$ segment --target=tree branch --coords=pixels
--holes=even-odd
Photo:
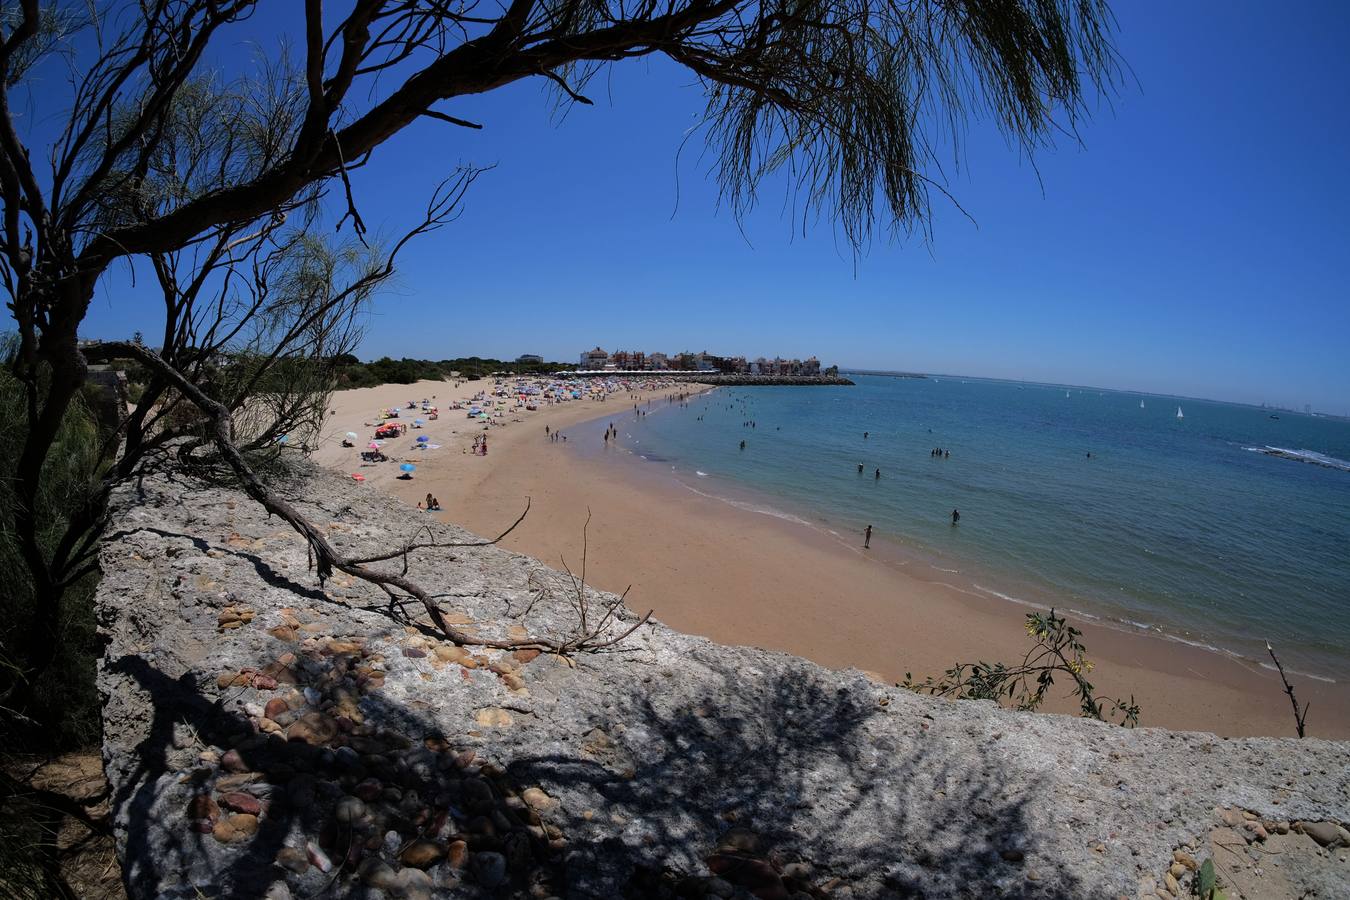
[[[1297,734],[1299,738],[1305,737],[1305,729],[1306,715],[1311,702],[1304,706],[1301,712],[1294,691],[1293,687],[1287,678],[1284,670],[1270,643],[1266,641],[1266,647],[1268,652],[1275,664],[1284,687],[1285,692],[1290,700],[1296,724]]]
[[[270,513],[282,518],[304,537],[313,556],[313,564],[321,584],[336,570],[382,588],[393,597],[392,590],[396,588],[420,602],[434,625],[448,640],[458,645],[505,649],[535,649],[560,654],[568,654],[612,646],[616,639],[609,639],[598,630],[581,629],[578,634],[566,639],[531,637],[515,640],[497,640],[470,635],[450,626],[433,597],[421,586],[404,576],[368,568],[356,559],[339,553],[329,542],[322,532],[289,503],[267,488],[248,463],[234,441],[232,416],[224,405],[213,399],[148,348],[128,342],[107,342],[97,347],[98,353],[131,358],[158,372],[207,416],[212,426],[211,440],[248,495],[258,502]]]

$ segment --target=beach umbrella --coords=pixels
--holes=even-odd
[[[419,425],[423,425],[425,424],[425,420],[421,419],[416,419],[415,421],[414,419],[414,424]]]
[[[418,437],[417,440],[420,443],[424,443],[429,442],[430,439],[429,436],[424,435]]]
[[[368,449],[376,450],[380,449],[380,444],[373,441],[368,444]]]
[[[353,432],[346,432],[346,438],[350,441],[355,441],[358,437],[357,433]]]
[[[401,471],[410,473],[415,471],[416,465],[409,463],[403,463],[399,466]]]

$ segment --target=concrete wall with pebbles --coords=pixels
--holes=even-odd
[[[567,660],[545,654],[464,649],[439,642],[412,605],[393,612],[386,594],[342,575],[319,586],[300,537],[239,493],[185,478],[154,476],[121,493],[104,553],[99,612],[107,647],[98,680],[106,698],[104,761],[113,787],[117,843],[134,897],[713,897],[802,898],[1171,896],[1188,890],[1196,860],[1214,854],[1234,880],[1280,867],[1259,852],[1267,841],[1303,841],[1281,883],[1294,895],[1350,896],[1348,745],[1314,740],[1238,740],[1004,711],[991,704],[939,702],[779,653],[719,645],[651,623],[612,650]],[[566,578],[529,558],[490,546],[417,551],[410,569],[468,632],[493,637],[565,633],[576,625]],[[304,468],[284,489],[345,550],[374,553],[413,536],[425,515],[341,478]],[[457,527],[431,525],[441,541],[473,541]]]

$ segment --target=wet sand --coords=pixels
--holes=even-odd
[[[333,439],[315,455],[320,463],[369,477],[359,488],[387,490],[412,504],[430,492],[439,497],[444,511],[432,514],[486,536],[497,536],[531,502],[527,518],[502,544],[559,568],[564,558],[576,569],[588,510],[588,581],[616,593],[630,587],[629,606],[681,630],[723,642],[784,650],[835,668],[856,667],[895,682],[911,671],[916,679],[938,674],[957,661],[1018,661],[1030,644],[1023,627],[1026,607],[978,594],[960,579],[885,551],[876,538],[871,553],[816,529],[738,508],[690,491],[655,465],[599,443],[600,427],[579,425],[600,415],[618,423],[634,401],[617,394],[606,402],[577,401],[520,415],[521,421],[490,429],[488,457],[462,453],[480,431],[459,411],[445,412],[446,398],[492,388],[490,380],[454,387],[444,382],[339,392],[333,399],[332,435],[356,430],[365,446],[376,409],[437,394],[442,417],[398,444],[411,445],[416,434],[427,433],[441,450],[402,453],[419,465],[412,481],[398,481],[396,462],[361,468]],[[1097,667],[1091,678],[1101,695],[1134,697],[1142,708],[1141,725],[1208,731],[1227,736],[1294,734],[1290,707],[1276,673],[1243,661],[1147,634],[1134,634],[1084,621],[1074,621]],[[1350,739],[1350,686],[1294,678],[1300,702],[1310,702],[1309,736]],[[587,440],[586,450],[546,438],[545,425]],[[1049,710],[1074,713],[1078,707],[1057,684]],[[666,390],[652,393],[653,408],[665,405]]]

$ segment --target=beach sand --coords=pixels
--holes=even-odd
[[[752,512],[694,492],[618,448],[579,448],[547,439],[544,426],[565,432],[592,418],[631,415],[633,400],[613,394],[607,402],[583,400],[518,414],[520,421],[490,428],[488,456],[464,453],[482,429],[448,407],[450,399],[493,389],[490,379],[454,386],[448,382],[391,385],[335,393],[327,441],[314,456],[318,462],[344,472],[362,472],[368,479],[353,490],[386,490],[412,503],[434,493],[444,510],[434,515],[488,537],[499,535],[531,503],[529,515],[501,544],[556,567],[579,566],[587,513],[587,582],[616,594],[629,588],[628,605],[680,630],[722,641],[787,651],[835,668],[859,667],[893,683],[910,672],[918,679],[939,673],[957,661],[1018,661],[1030,644],[1022,625],[1027,608],[975,592],[960,579],[883,552],[873,555],[814,528]],[[1091,678],[1102,696],[1133,696],[1142,708],[1141,725],[1213,732],[1223,736],[1293,735],[1293,715],[1277,675],[1264,667],[1145,633],[1131,633],[1085,621],[1073,621],[1097,666]],[[397,461],[360,468],[356,450],[339,447],[340,435],[355,430],[367,444],[378,408],[434,396],[442,411],[439,420],[388,445],[385,451],[419,465],[412,481],[398,481]],[[1293,677],[1301,704],[1310,702],[1309,736],[1350,739],[1350,686]],[[1075,714],[1077,706],[1058,683],[1048,710]],[[440,450],[402,451],[422,432],[442,446]],[[664,406],[668,388],[639,398]],[[598,443],[598,429],[578,433]]]

